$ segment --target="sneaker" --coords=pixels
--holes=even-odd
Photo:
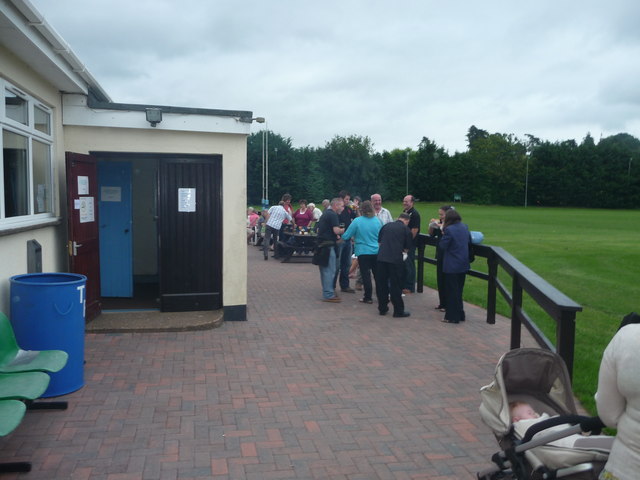
[[[400,313],[393,313],[393,317],[397,318],[401,318],[408,317],[410,316],[410,312],[405,310],[404,312]]]
[[[335,303],[339,303],[342,301],[340,297],[333,297],[329,298],[323,298],[322,301],[325,302]]]
[[[356,292],[353,288],[349,287],[345,288],[341,288],[341,291],[347,293],[354,293]]]

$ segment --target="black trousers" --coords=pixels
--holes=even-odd
[[[405,276],[405,267],[404,263],[396,264],[385,262],[377,261],[376,272],[376,292],[378,300],[378,311],[383,312],[388,311],[388,307],[389,297],[394,308],[394,314],[402,314],[404,311],[404,303],[402,297],[402,287]]]
[[[446,302],[445,305],[446,310],[445,319],[453,323],[457,323],[465,320],[465,313],[463,307],[463,290],[466,277],[466,273],[444,273]]]
[[[371,277],[372,272],[377,285],[377,274],[376,269],[377,259],[377,255],[360,255],[358,258],[358,263],[360,270],[364,292],[363,300],[372,300],[372,293],[373,291]]]
[[[439,301],[439,306],[444,307],[446,303],[446,296],[445,292],[446,290],[444,277],[443,266],[444,254],[446,253],[436,250],[436,273],[437,285]]]

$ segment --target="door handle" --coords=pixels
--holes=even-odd
[[[83,244],[79,244],[74,241],[72,243],[72,254],[73,256],[77,256],[77,248],[83,246]]]

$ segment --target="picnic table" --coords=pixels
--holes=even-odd
[[[317,241],[317,235],[312,230],[302,227],[295,230],[283,231],[283,238],[278,244],[278,248],[282,259],[282,263],[287,263],[298,260],[305,262],[310,262],[313,256],[313,252]]]

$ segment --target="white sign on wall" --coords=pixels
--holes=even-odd
[[[196,212],[196,188],[178,188],[178,212]]]

